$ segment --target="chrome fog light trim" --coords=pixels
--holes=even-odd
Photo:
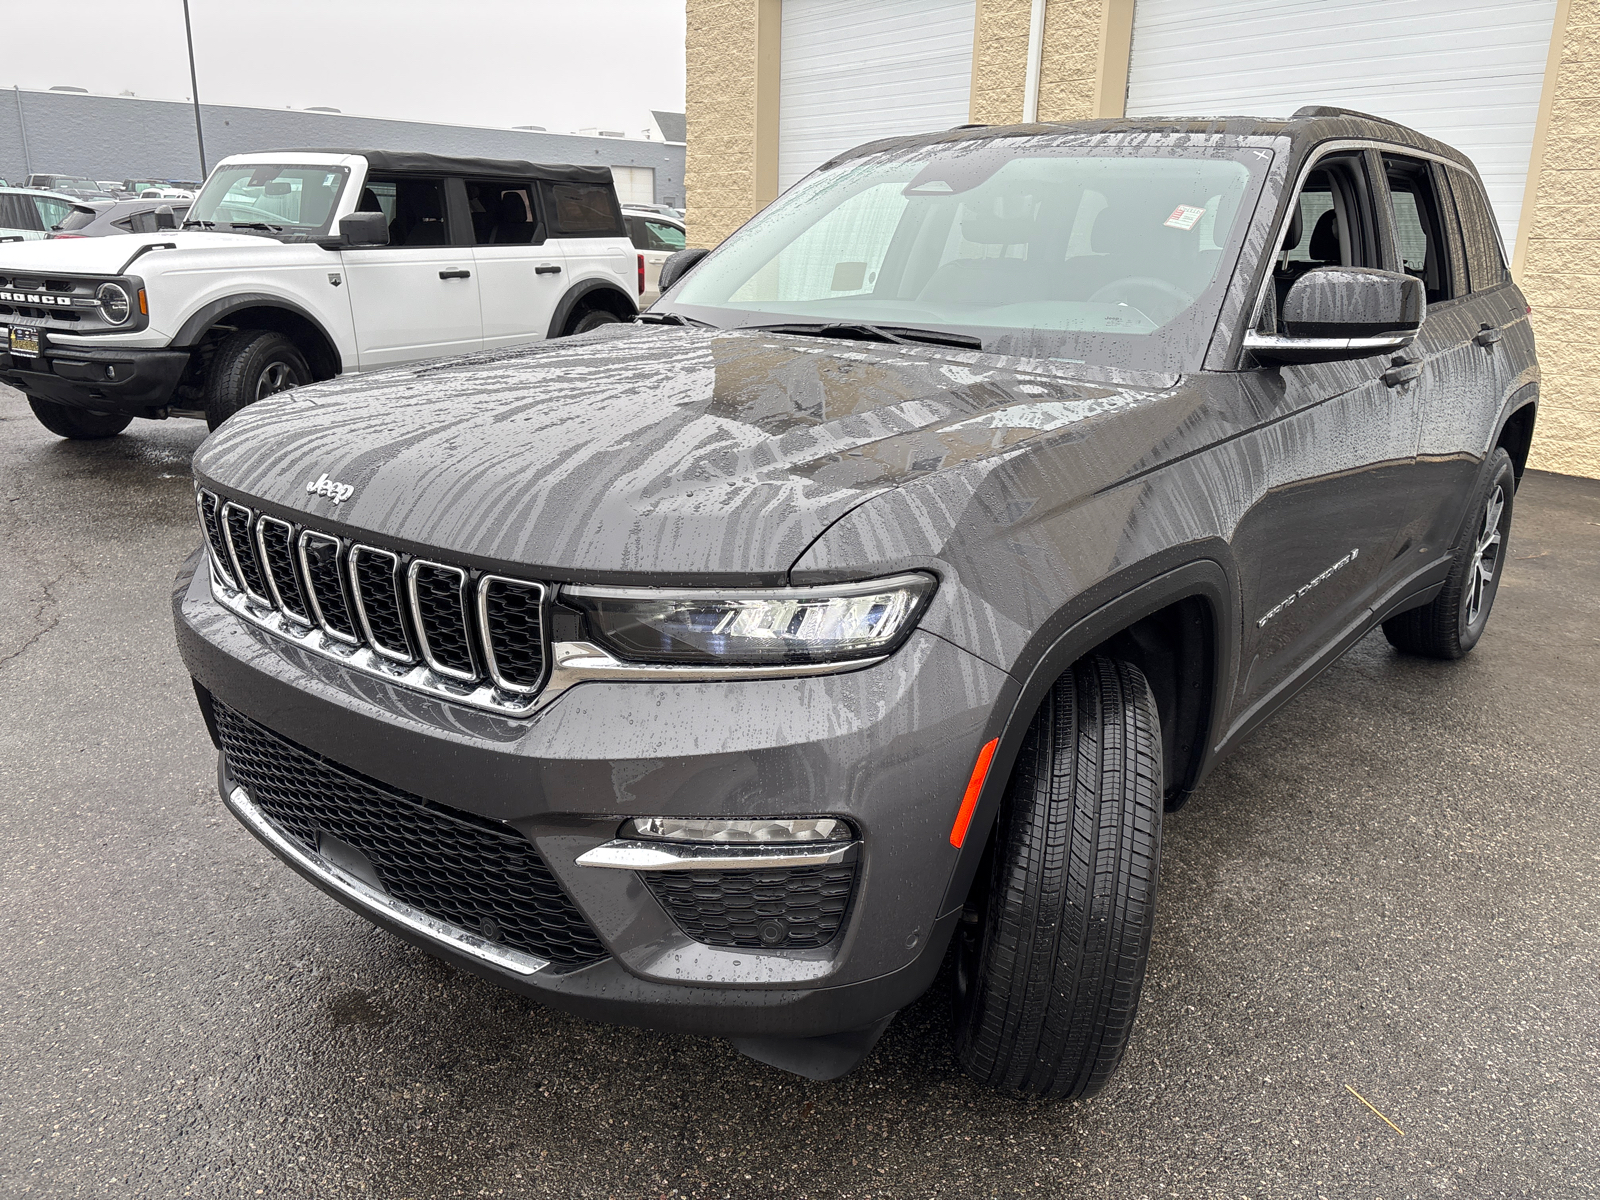
[[[857,852],[860,842],[799,845],[736,845],[627,839],[617,839],[591,849],[576,859],[577,865],[637,871],[689,871],[753,869],[831,865],[846,861]]]

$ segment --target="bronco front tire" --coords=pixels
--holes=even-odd
[[[43,400],[29,396],[28,402],[35,416],[44,427],[61,437],[76,440],[104,439],[120,433],[133,420],[129,415],[95,413]]]
[[[1101,1089],[1121,1059],[1134,1023],[1153,927],[1163,800],[1162,747],[1157,709],[1145,676],[1131,663],[1095,656],[1082,661],[1057,681],[1031,723],[1006,792],[985,878],[982,869],[958,931],[955,1010],[957,1054],[967,1074],[1008,1092],[1059,1098],[1087,1097]]]
[[[312,376],[304,356],[286,336],[275,332],[258,330],[241,330],[226,337],[218,346],[209,365],[204,394],[204,408],[208,427],[214,431],[230,416],[258,399],[310,383]]]

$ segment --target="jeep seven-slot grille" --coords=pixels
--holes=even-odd
[[[410,556],[256,513],[250,507],[199,489],[197,506],[226,605],[287,637],[408,685],[497,711],[524,713],[545,680],[547,655],[543,614],[546,590],[541,583],[473,572],[459,566]]]
[[[318,853],[321,837],[333,837],[362,853],[391,897],[496,943],[570,967],[605,959],[605,947],[546,866],[532,842],[510,826],[445,807],[363,777],[285,739],[218,702],[213,706],[230,778],[247,789],[254,804],[288,836],[309,852]]]

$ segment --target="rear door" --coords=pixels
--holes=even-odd
[[[567,290],[587,279],[602,278],[616,284],[637,297],[637,253],[628,237],[614,191],[609,184],[546,182],[541,187],[545,218],[552,232],[552,248],[559,247],[564,265],[563,279]]]
[[[382,211],[389,221],[390,245],[344,250],[342,257],[352,308],[361,370],[482,349],[483,337],[478,285],[469,237],[462,230],[462,219],[452,221],[446,179],[370,174],[362,190],[357,211]]]
[[[479,279],[479,293],[485,349],[515,345],[545,338],[566,285],[567,263],[558,243],[551,243],[536,184],[528,179],[467,179],[465,187],[474,243],[472,252]]]

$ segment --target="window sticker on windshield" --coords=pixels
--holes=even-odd
[[[1170,227],[1185,231],[1191,230],[1205,213],[1206,208],[1180,204],[1163,224]]]

